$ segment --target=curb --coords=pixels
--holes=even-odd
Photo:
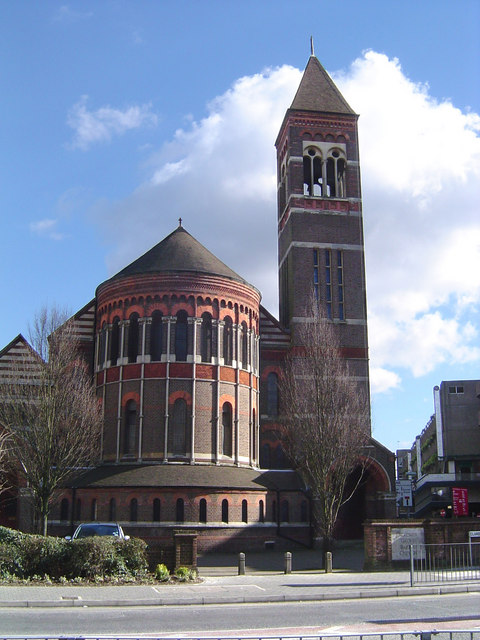
[[[294,595],[276,594],[260,596],[235,596],[215,597],[203,596],[172,600],[163,598],[133,599],[123,599],[87,600],[76,596],[65,599],[57,600],[0,601],[0,609],[7,608],[73,608],[117,607],[185,606],[215,605],[230,604],[245,604],[324,601],[400,597],[425,596],[464,593],[480,593],[480,584],[474,585],[454,585],[407,587],[391,589],[387,588],[372,590],[367,589],[362,591],[353,590],[316,594],[306,594],[300,597]]]

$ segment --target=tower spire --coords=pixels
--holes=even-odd
[[[314,47],[313,36],[312,34],[310,37],[310,44],[311,52],[311,56],[313,56],[315,55],[314,51]]]

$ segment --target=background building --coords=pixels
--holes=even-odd
[[[434,388],[434,413],[421,433],[416,439],[408,453],[407,464],[402,465],[402,473],[398,477],[406,477],[410,473],[415,479],[414,516],[451,516],[454,511],[454,490],[466,489],[468,497],[468,515],[476,515],[480,514],[480,380],[443,381]]]

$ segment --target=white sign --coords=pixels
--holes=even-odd
[[[392,528],[391,533],[392,555],[392,560],[410,560],[410,546],[414,544],[414,557],[419,558],[424,557],[424,546],[415,548],[415,545],[424,545],[424,530],[420,527],[406,528]]]
[[[397,502],[402,504],[402,506],[410,507],[413,503],[412,498],[412,484],[410,480],[398,480],[396,483]]]

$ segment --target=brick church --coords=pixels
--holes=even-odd
[[[171,538],[171,531],[185,528],[198,534],[198,550],[261,548],[269,541],[311,543],[310,495],[290,466],[277,439],[279,396],[277,383],[285,356],[296,340],[296,327],[305,320],[306,303],[313,290],[340,334],[342,351],[359,383],[369,387],[364,248],[357,127],[357,117],[315,56],[311,55],[294,99],[286,113],[277,138],[279,321],[261,305],[261,293],[191,236],[181,224],[154,247],[97,288],[94,299],[74,315],[75,327],[89,361],[104,411],[100,465],[78,474],[60,496],[50,515],[49,533],[68,534],[80,521],[119,521],[128,533],[151,541]],[[373,460],[359,489],[340,514],[337,535],[342,538],[360,538],[364,519],[394,516],[394,455],[372,438],[368,453]],[[0,513],[1,524],[29,529],[28,514],[21,495]],[[27,347],[21,334],[0,352],[0,373]]]

